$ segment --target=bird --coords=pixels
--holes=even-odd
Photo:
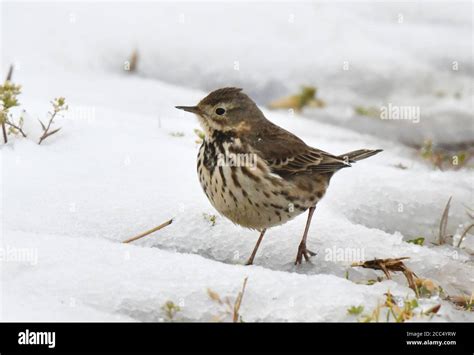
[[[175,106],[176,108],[196,115],[204,133],[204,137],[197,156],[197,171],[200,183],[205,194],[215,209],[235,224],[261,233],[245,265],[252,265],[267,229],[283,224],[308,210],[306,223],[302,238],[297,250],[295,264],[302,264],[303,257],[307,263],[316,254],[307,248],[308,233],[316,206],[325,194],[333,174],[343,168],[349,167],[355,162],[372,156],[382,151],[381,149],[359,149],[340,155],[334,155],[308,145],[298,137],[268,120],[254,101],[239,88],[225,87],[211,92],[195,106]]]

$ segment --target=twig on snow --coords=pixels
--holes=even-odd
[[[129,243],[133,241],[137,240],[148,235],[157,231],[169,225],[173,222],[173,219],[171,219],[167,221],[154,228],[142,233],[138,235],[123,241],[123,243]]]

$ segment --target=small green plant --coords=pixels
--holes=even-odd
[[[317,97],[318,88],[311,86],[302,86],[299,93],[294,95],[278,99],[268,104],[269,108],[274,109],[291,109],[295,111],[300,112],[303,108],[307,107],[322,108],[326,106],[325,102]]]
[[[421,157],[429,162],[440,170],[444,170],[449,169],[457,170],[466,166],[473,156],[473,150],[460,151],[454,150],[449,150],[434,147],[432,140],[426,140],[420,148],[420,153]]]
[[[371,107],[360,106],[356,106],[355,108],[354,106],[354,111],[357,115],[361,116],[365,116],[369,117],[378,118],[380,117],[380,110],[376,107],[371,106]]]
[[[0,123],[2,127],[2,131],[3,135],[4,143],[8,143],[8,133],[15,134],[20,131],[26,137],[22,129],[23,122],[22,121],[17,124],[16,125],[9,111],[12,107],[17,107],[20,105],[17,97],[21,92],[21,86],[13,84],[8,78],[3,85],[0,85],[0,100],[1,104],[0,113]],[[7,132],[6,128],[7,124],[9,127],[9,132]],[[11,77],[11,71],[9,75]]]
[[[300,110],[306,106],[320,107],[324,107],[325,103],[321,100],[316,98],[317,92],[317,88],[313,86],[303,86],[300,93],[298,97],[298,109],[301,109]]]
[[[388,322],[392,320],[398,323],[404,322],[411,319],[416,316],[432,316],[438,312],[441,306],[442,305],[436,305],[425,311],[415,312],[419,307],[418,299],[414,298],[411,299],[407,297],[403,300],[396,301],[395,298],[390,291],[385,292],[386,301],[382,304],[379,303],[371,313],[362,315],[359,319],[360,322],[379,322],[380,316],[383,312],[385,315],[385,321]]]
[[[382,282],[383,280],[383,278],[382,277],[378,277],[375,279],[371,279],[367,280],[366,284],[369,285],[373,285],[378,282]]]
[[[356,315],[360,315],[363,312],[364,308],[365,307],[361,305],[359,306],[351,306],[351,307],[347,309],[348,314],[358,316]]]
[[[51,130],[51,127],[57,115],[62,112],[68,110],[68,105],[66,105],[64,97],[60,97],[54,99],[51,103],[53,107],[53,111],[48,112],[49,118],[48,123],[45,125],[40,119],[39,121],[41,125],[43,132],[38,142],[39,146],[47,138],[58,132],[62,128],[58,128]]]
[[[418,237],[414,239],[412,239],[407,241],[407,243],[411,243],[417,245],[423,246],[425,241],[425,238],[423,237]]]
[[[203,213],[203,218],[207,220],[211,223],[211,226],[215,226],[217,218],[217,216],[212,214]]]
[[[170,301],[165,302],[165,303],[161,308],[164,312],[167,320],[169,321],[173,321],[174,320],[177,313],[181,311],[181,308],[172,301],[168,300]]]
[[[438,97],[439,98],[450,97],[450,93],[445,92],[447,91],[440,90],[438,90],[434,92],[434,96]],[[456,99],[461,99],[462,97],[462,93],[458,91],[456,91],[451,95]]]
[[[22,115],[18,118],[18,122],[14,121],[13,117],[11,117],[4,122],[9,126],[8,130],[8,134],[11,135],[16,135],[20,134],[25,138],[27,137],[26,133],[23,130],[24,119]]]
[[[7,111],[11,108],[19,106],[19,103],[17,97],[21,92],[21,86],[15,84],[8,80],[3,84],[5,85],[0,86],[0,99],[2,102],[2,110],[3,112]]]
[[[18,97],[21,93],[21,86],[14,84],[11,80],[13,70],[13,66],[11,66],[6,80],[3,85],[0,85],[0,124],[2,128],[4,143],[8,143],[8,135],[16,135],[21,134],[25,139],[27,136],[23,129],[24,119],[22,115],[16,120],[9,111],[11,108],[20,106],[18,99]],[[54,99],[51,103],[53,107],[52,111],[48,112],[49,116],[48,123],[44,124],[41,120],[37,120],[40,122],[43,132],[38,142],[39,145],[48,137],[58,132],[61,128],[51,129],[52,125],[57,115],[67,110],[68,108],[63,97],[59,97]],[[8,131],[6,128],[8,125]]]

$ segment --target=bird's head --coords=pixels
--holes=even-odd
[[[203,99],[195,106],[175,106],[179,109],[196,114],[198,117],[199,121],[207,136],[211,136],[215,131],[224,132],[232,132],[238,134],[244,134],[255,128],[255,124],[260,120],[265,118],[263,114],[254,102],[239,88],[228,87],[215,90]]]

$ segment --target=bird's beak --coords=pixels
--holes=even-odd
[[[189,112],[197,114],[201,114],[202,112],[198,106],[175,106],[175,108],[183,110]]]

